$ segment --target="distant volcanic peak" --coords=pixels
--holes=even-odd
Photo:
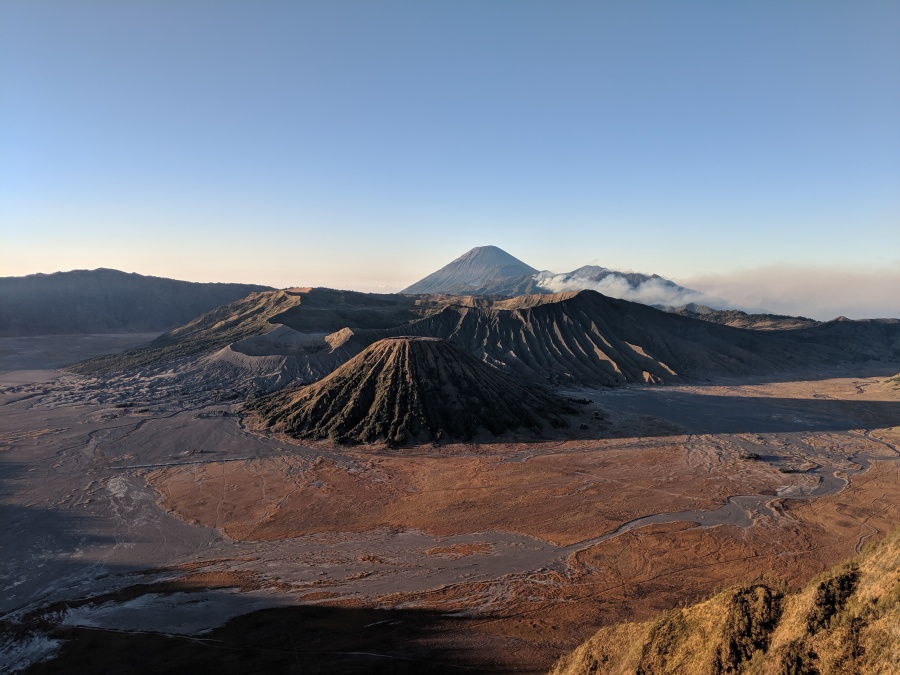
[[[538,271],[500,248],[492,245],[475,247],[458,258],[450,264],[465,262],[474,263],[485,266],[495,266],[499,267],[508,266],[514,267],[526,273],[537,273]]]
[[[278,393],[250,404],[248,408],[266,427],[300,437],[360,442],[386,441],[392,443],[439,441],[446,438],[469,439],[481,428],[497,434],[524,426],[537,433],[546,425],[557,427],[568,426],[563,414],[570,412],[566,405],[551,396],[516,383],[455,345],[439,338],[399,336],[379,340],[321,381],[297,391]]]
[[[606,273],[611,273],[614,271],[601,266],[593,265],[585,265],[569,272],[567,276],[578,277],[586,277],[597,274]]]
[[[611,276],[620,277],[628,281],[631,286],[636,286],[650,280],[659,280],[667,285],[678,287],[675,283],[656,274],[646,274],[638,272],[625,272],[594,265],[587,265],[581,267],[566,274],[565,277],[575,280],[580,279],[592,281],[600,281]]]
[[[474,248],[448,264],[402,291],[407,294],[444,293],[489,293],[500,292],[505,293],[512,288],[526,287],[529,280],[539,271],[494,245]],[[512,284],[506,280],[516,280]]]

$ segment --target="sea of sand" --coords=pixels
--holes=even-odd
[[[399,631],[379,643],[385,658],[413,640],[422,659],[509,672],[540,672],[607,621],[640,620],[729,584],[769,575],[797,586],[894,526],[900,516],[900,388],[888,378],[900,371],[896,364],[857,372],[807,373],[791,378],[675,386],[638,386],[559,392],[584,403],[570,433],[542,438],[512,434],[478,443],[399,448],[306,443],[244,429],[238,402],[191,406],[175,392],[142,401],[104,395],[102,382],[53,369],[65,355],[40,360],[34,345],[27,354],[3,357],[31,368],[0,373],[0,581],[0,617],[19,631],[4,646],[25,664],[60,649],[54,629],[146,631],[193,638],[240,615],[270,607],[418,611],[453,621],[425,634]],[[316,642],[322,663],[329,645]]]

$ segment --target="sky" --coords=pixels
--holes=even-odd
[[[900,316],[900,3],[874,1],[591,1],[470,0],[396,1],[0,0],[0,276],[103,267],[197,281],[226,281],[398,291],[477,245],[495,244],[535,267],[563,273],[586,264],[657,274],[745,306],[820,317]]]

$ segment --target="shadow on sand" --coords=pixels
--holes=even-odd
[[[610,396],[597,398],[598,405],[606,411],[653,417],[668,423],[670,428],[662,428],[656,431],[650,426],[643,431],[643,436],[662,436],[680,432],[688,434],[712,434],[844,431],[900,425],[900,402],[884,401],[853,401],[829,399],[807,399],[713,395],[662,388],[643,388],[620,391]]]
[[[429,611],[330,607],[308,605],[262,610],[236,617],[215,630],[194,636],[125,632],[84,628],[59,628],[51,632],[51,637],[66,641],[55,660],[33,665],[27,672],[35,674],[84,672],[123,673],[182,673],[186,672],[249,673],[421,673],[500,672],[505,670],[448,644],[444,634],[453,631],[454,623],[464,621]]]
[[[211,588],[179,582],[178,573],[101,563],[90,551],[98,552],[116,543],[114,538],[97,534],[95,518],[77,516],[68,511],[13,504],[15,480],[26,468],[13,462],[0,462],[0,551],[0,671],[26,666],[25,673],[330,673],[414,673],[505,672],[488,660],[455,646],[454,635],[470,619],[427,611],[298,605],[260,610],[260,596],[229,587]],[[216,625],[216,607],[227,607],[232,619],[209,632],[186,634],[172,632],[199,613],[208,617],[206,625]],[[129,630],[117,630],[117,616],[126,616]],[[273,597],[272,604],[285,601]]]

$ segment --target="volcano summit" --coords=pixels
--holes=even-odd
[[[421,294],[436,293],[456,295],[478,295],[491,294],[509,296],[540,292],[535,283],[534,277],[539,271],[496,246],[475,247],[443,267],[403,290],[402,294]]]

